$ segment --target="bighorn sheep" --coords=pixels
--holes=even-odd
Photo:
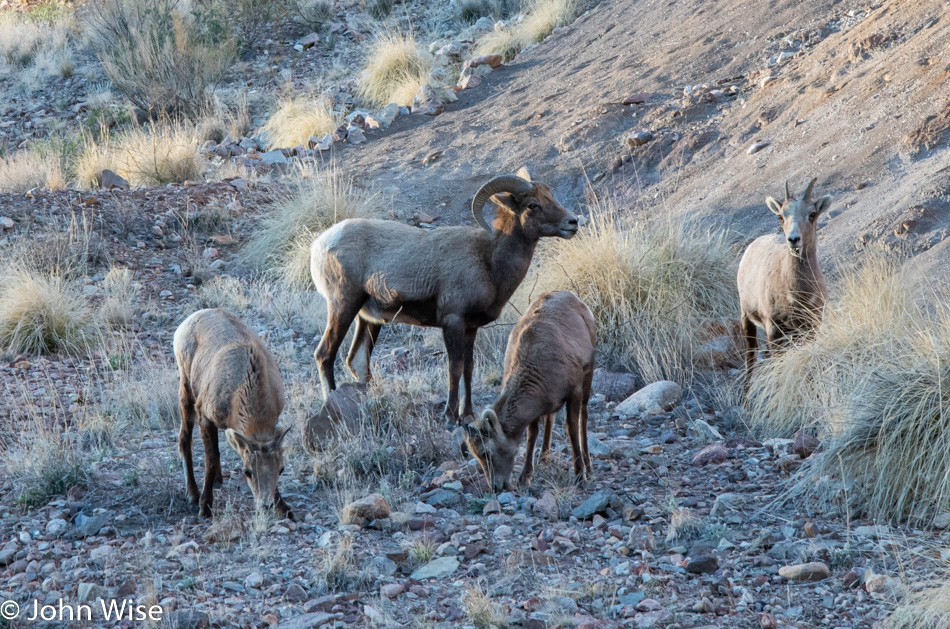
[[[812,331],[820,322],[826,295],[824,279],[817,262],[817,218],[831,204],[831,196],[825,196],[813,201],[810,194],[817,179],[812,179],[800,199],[791,195],[786,181],[784,202],[780,203],[770,196],[766,200],[767,207],[777,215],[785,235],[767,235],[759,237],[748,246],[740,262],[737,278],[741,312],[741,325],[746,342],[746,388],[757,357],[757,328],[764,329],[770,350],[794,334]]]
[[[465,441],[469,450],[480,463],[490,487],[496,492],[510,488],[510,478],[523,432],[528,431],[524,464],[519,483],[528,486],[533,479],[533,456],[541,419],[545,422],[542,456],[548,456],[555,413],[566,403],[567,431],[572,448],[575,480],[585,483],[592,469],[587,443],[588,404],[593,376],[596,332],[592,313],[572,292],[560,291],[542,295],[529,308],[511,331],[506,349],[502,392],[491,408],[485,409],[479,418],[465,426]]]
[[[193,503],[199,505],[202,516],[211,517],[214,484],[223,482],[218,441],[218,429],[225,429],[227,441],[242,459],[246,478],[258,508],[276,508],[279,514],[293,516],[277,490],[278,476],[284,471],[282,442],[289,429],[278,431],[277,422],[285,402],[280,372],[274,358],[257,335],[238,319],[220,309],[206,309],[193,313],[177,329],[174,336],[174,352],[180,375],[179,403],[182,423],[179,438],[179,450],[182,458],[188,495]],[[205,450],[205,478],[203,492],[199,495],[194,473],[192,454],[192,434],[195,421],[199,422]]]
[[[325,397],[335,388],[334,361],[351,322],[356,318],[356,329],[346,361],[349,369],[359,381],[370,381],[370,356],[382,325],[394,322],[441,328],[448,358],[449,386],[444,416],[449,423],[459,419],[459,379],[464,378],[464,397],[461,407],[461,416],[471,415],[471,385],[477,329],[495,320],[526,274],[539,238],[546,237],[572,238],[578,229],[578,219],[555,200],[548,185],[532,181],[524,168],[515,175],[498,176],[480,187],[472,202],[474,218],[484,231],[463,227],[445,227],[430,231],[391,221],[349,218],[333,226],[314,241],[311,248],[311,272],[317,290],[326,300],[328,312],[327,326],[315,354]],[[484,206],[491,198],[500,208],[492,230],[481,213]]]

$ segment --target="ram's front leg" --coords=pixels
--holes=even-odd
[[[452,316],[443,326],[443,335],[448,361],[448,374],[449,378],[447,403],[443,413],[445,424],[452,425],[459,423],[459,383],[465,367],[466,333],[460,317]]]

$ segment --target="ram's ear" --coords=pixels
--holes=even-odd
[[[815,203],[816,210],[818,214],[820,214],[825,211],[829,208],[833,197],[826,195],[817,200]]]
[[[494,410],[490,409],[484,409],[481,419],[485,427],[485,429],[491,436],[499,436],[502,432],[500,421]]]
[[[513,194],[505,192],[495,194],[491,198],[492,202],[513,212],[518,212],[518,204]]]
[[[529,182],[533,181],[529,172],[526,167],[521,167],[516,173],[517,176]]]
[[[767,197],[766,202],[767,207],[774,213],[780,216],[782,209],[782,204],[772,197]]]

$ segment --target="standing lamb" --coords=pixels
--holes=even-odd
[[[526,428],[528,432],[524,464],[519,483],[526,486],[533,480],[533,456],[541,420],[545,422],[542,456],[548,455],[555,413],[566,404],[567,430],[572,449],[575,480],[585,483],[593,470],[587,444],[588,404],[593,376],[596,332],[590,309],[571,292],[559,291],[544,294],[533,303],[511,331],[506,349],[502,392],[491,408],[484,410],[479,418],[464,426],[466,445],[479,462],[493,491],[510,490],[510,479],[519,445]]]
[[[484,231],[465,227],[445,227],[429,231],[392,221],[348,218],[332,227],[315,240],[311,248],[311,273],[318,292],[326,299],[328,314],[326,329],[315,353],[325,398],[335,388],[334,361],[352,320],[357,321],[346,364],[360,382],[370,381],[370,356],[382,325],[394,322],[441,328],[448,358],[449,384],[444,416],[449,423],[459,421],[459,380],[464,377],[464,396],[461,406],[461,417],[472,414],[471,391],[475,339],[479,328],[495,320],[528,271],[535,247],[541,237],[573,238],[578,228],[578,219],[555,200],[548,185],[532,181],[524,168],[515,175],[498,176],[482,186],[472,201],[472,213]],[[481,210],[491,198],[499,207],[493,230],[487,225]]]
[[[219,309],[206,309],[193,313],[177,329],[174,336],[174,351],[181,378],[179,396],[182,425],[179,436],[179,449],[183,462],[188,495],[192,502],[199,505],[202,516],[211,517],[214,484],[223,482],[218,441],[218,429],[225,429],[227,441],[242,459],[246,478],[258,508],[276,508],[279,514],[293,516],[277,489],[278,477],[284,471],[282,442],[289,429],[279,430],[276,424],[285,403],[280,372],[274,358],[257,335],[237,318]],[[199,423],[205,450],[205,478],[203,492],[199,495],[192,460],[192,434],[195,421]]]
[[[812,201],[811,192],[817,179],[812,179],[800,199],[790,194],[787,181],[785,187],[785,200],[781,204],[772,197],[767,197],[766,204],[778,217],[784,231],[784,235],[767,235],[759,237],[748,246],[740,262],[737,279],[741,311],[741,324],[746,343],[746,389],[749,385],[751,373],[757,357],[757,327],[765,331],[769,349],[773,349],[796,333],[808,333],[820,323],[826,296],[825,282],[817,261],[817,219],[830,205],[832,198],[828,195]]]

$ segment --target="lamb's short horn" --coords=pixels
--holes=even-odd
[[[790,192],[790,190],[788,180],[786,180],[785,183],[785,200],[786,202],[792,198]]]
[[[472,213],[477,223],[485,230],[491,231],[491,227],[487,223],[482,212],[484,206],[493,195],[503,192],[508,192],[514,194],[525,194],[533,189],[533,184],[515,175],[504,175],[493,178],[483,185],[474,196],[472,203]]]
[[[808,185],[803,195],[803,199],[806,203],[810,201],[810,198],[813,187],[817,181],[817,178],[813,178]]]

